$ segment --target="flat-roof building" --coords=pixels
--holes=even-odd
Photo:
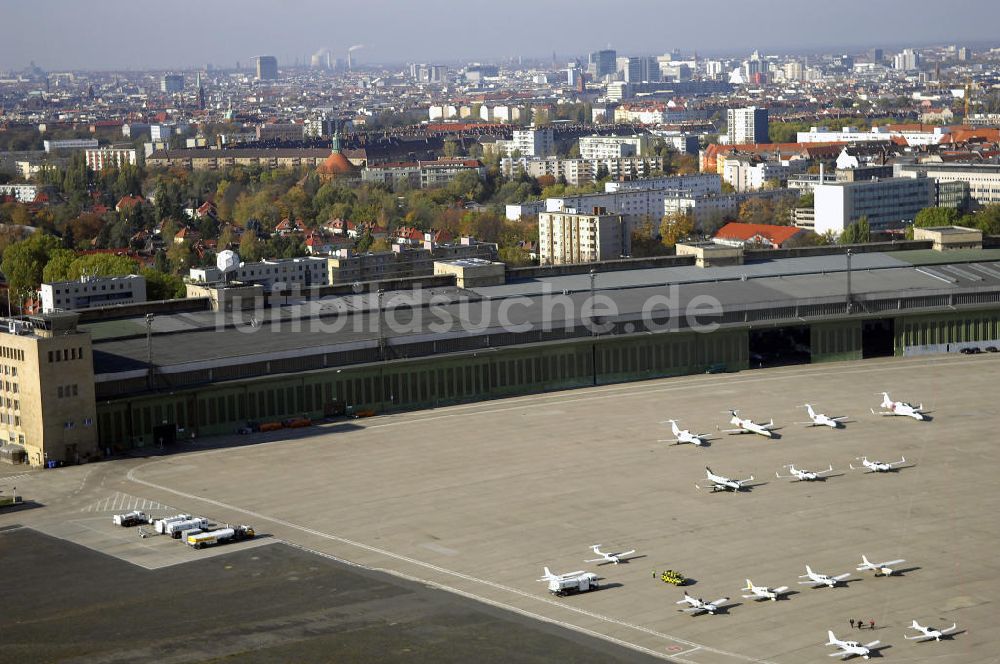
[[[140,275],[94,277],[86,276],[76,280],[46,283],[41,284],[40,292],[43,312],[77,310],[98,307],[146,302],[146,279]]]
[[[544,212],[539,214],[539,259],[541,264],[585,263],[616,259],[629,254],[631,249],[631,224],[620,214],[597,213],[593,214],[562,212]]]
[[[817,186],[814,190],[815,232],[822,235],[828,232],[838,235],[865,216],[872,231],[885,231],[899,228],[908,222],[912,222],[920,210],[935,205],[935,181],[929,178],[891,178],[852,182],[839,182]]]

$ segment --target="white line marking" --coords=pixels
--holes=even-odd
[[[773,664],[767,660],[732,653],[677,637],[638,625],[562,603],[514,588],[435,565],[383,549],[320,531],[304,526],[201,496],[190,494],[136,478],[134,473],[144,466],[140,466],[129,470],[126,477],[130,481],[192,500],[200,501],[299,531],[318,537],[348,545],[389,558],[482,585],[487,586],[536,601],[548,604],[592,618],[635,630],[663,639],[698,648],[719,655],[760,664]],[[468,594],[468,596],[487,601],[478,595]],[[425,578],[420,581],[430,583]],[[154,461],[143,465],[152,465]]]

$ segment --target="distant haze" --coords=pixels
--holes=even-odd
[[[325,46],[335,58],[345,58],[350,45],[366,44],[353,54],[358,63],[445,62],[506,59],[519,56],[548,59],[556,52],[560,65],[569,57],[611,45],[622,54],[655,54],[677,49],[701,54],[808,51],[855,51],[873,45],[889,50],[906,44],[971,43],[997,39],[1000,4],[997,0],[843,0],[837,2],[809,0],[717,0],[710,2],[667,0],[430,0],[182,0],[160,3],[130,0],[3,0],[0,10],[4,27],[0,36],[0,69],[22,68],[32,61],[46,69],[164,69],[202,66],[233,67],[237,61],[248,67],[254,54],[276,54],[280,65],[307,64],[309,56]]]

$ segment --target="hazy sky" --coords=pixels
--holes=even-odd
[[[446,61],[505,58],[519,55],[549,58],[554,50],[561,62],[569,56],[611,45],[623,54],[661,53],[675,48],[702,53],[742,53],[757,48],[766,51],[855,49],[868,46],[894,47],[902,44],[957,43],[997,40],[1000,1],[996,0],[777,0],[355,0],[173,0],[164,3],[141,0],[0,0],[0,69],[21,68],[33,60],[44,69],[180,68],[212,64],[229,67],[240,61],[246,67],[254,54],[272,54],[288,65],[326,46],[342,58],[351,44],[366,45],[356,54],[361,62]]]

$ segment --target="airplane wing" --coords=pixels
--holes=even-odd
[[[887,567],[892,565],[896,565],[907,561],[900,559],[899,560],[895,560],[883,562],[876,565],[879,567]]]
[[[707,603],[717,608],[719,607],[730,599],[727,597],[723,597]]]
[[[620,557],[629,555],[633,554],[637,551],[635,550],[631,550],[627,551],[614,554],[613,555]]]
[[[934,638],[926,634],[921,633],[921,634],[914,636],[908,636],[904,635],[904,639],[909,640],[924,640]],[[944,632],[941,633],[944,634]]]
[[[879,644],[881,640],[876,640],[863,645],[866,648],[871,648]]]
[[[680,444],[683,442],[678,439],[674,438],[676,439],[658,439],[657,442],[659,443],[663,443]]]
[[[824,474],[833,472],[832,464],[830,464],[828,468],[828,469],[816,472],[816,476],[817,474],[819,476]]]
[[[686,599],[683,599],[674,603],[678,604],[689,604],[688,600]]]
[[[874,409],[870,409],[872,414],[874,415],[885,416],[890,416],[895,415],[895,413],[891,411],[875,411]]]
[[[827,656],[834,657],[839,657],[843,658],[854,654],[849,651],[842,650],[837,652],[831,653]]]
[[[829,418],[831,421],[838,422],[845,421],[849,418],[846,416],[840,416],[836,417],[831,417]]]
[[[851,573],[845,573],[843,574],[831,577],[834,581],[840,581],[849,577]]]
[[[776,594],[780,594],[790,589],[786,586],[782,586],[780,587],[774,588],[772,592]]]
[[[905,457],[904,456],[901,460],[893,462],[887,464],[890,468],[893,467],[902,465],[906,463]]]
[[[600,558],[596,559],[589,559],[584,561],[584,562],[591,563],[598,563],[607,562],[609,561],[605,558]]]
[[[720,433],[737,434],[741,434],[746,433],[748,432],[744,429],[728,429],[724,430],[719,430]]]
[[[946,629],[940,630],[942,635],[946,635],[956,631],[957,627],[957,623],[952,623],[954,624],[950,627]]]

